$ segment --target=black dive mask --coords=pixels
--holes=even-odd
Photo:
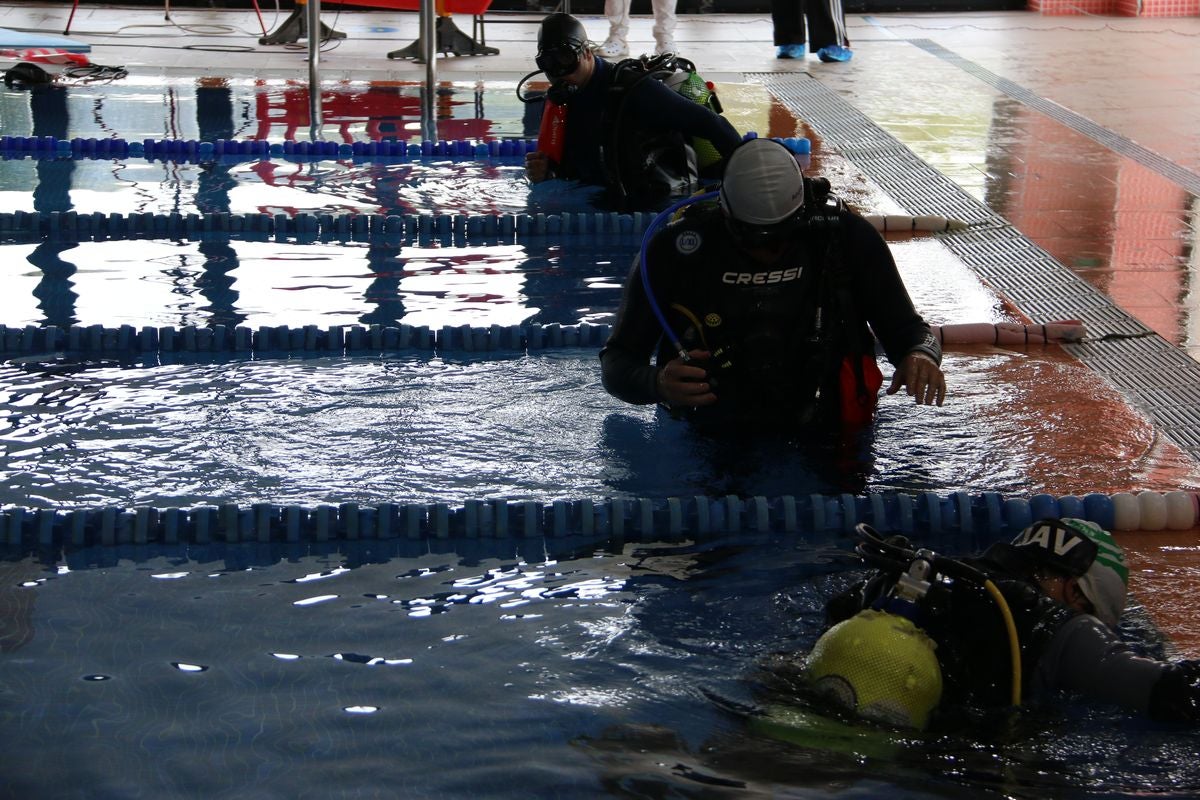
[[[539,69],[543,71],[551,81],[556,81],[569,75],[577,69],[582,57],[582,49],[572,43],[568,43],[555,46],[538,52],[535,58],[535,62]]]
[[[804,212],[800,210],[782,221],[768,225],[759,225],[742,222],[731,216],[726,216],[726,223],[731,235],[739,246],[746,249],[774,249],[792,239],[804,226]]]

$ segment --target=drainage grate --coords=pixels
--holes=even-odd
[[[1088,342],[1064,346],[1067,351],[1108,380],[1181,448],[1200,461],[1200,364],[1181,349],[1164,340],[1022,234],[1007,221],[941,174],[831,89],[807,75],[758,73],[745,76],[763,83],[777,99],[808,124],[909,213],[916,215],[944,215],[972,223],[970,231],[937,235],[947,248],[1024,314],[1034,320],[1081,319],[1092,337]],[[1150,152],[1107,132],[1096,140],[1174,180],[1190,192],[1200,195],[1200,177],[1167,162]],[[1066,123],[1093,124],[992,75],[1001,89]],[[976,67],[969,70],[983,77],[991,74]],[[942,50],[942,58],[957,59],[951,52]]]

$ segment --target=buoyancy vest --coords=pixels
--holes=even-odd
[[[995,601],[982,586],[960,580],[932,585],[912,621],[937,643],[936,653],[943,679],[942,703],[949,705],[1007,706],[1010,702],[1012,676],[1009,641],[1002,615]],[[1030,580],[994,570],[996,565],[980,558],[963,561],[988,575],[1005,598],[1014,621],[1020,646],[1024,694],[1034,687],[1033,676],[1040,660],[1058,629],[1072,617],[1073,612],[1047,596]],[[835,624],[856,614],[859,610],[875,607],[897,582],[898,574],[880,570],[827,604],[828,624]]]
[[[673,243],[684,263],[678,274],[688,276],[663,295],[677,298],[666,311],[685,348],[706,350],[714,355],[707,367],[722,401],[715,406],[684,412],[696,422],[719,422],[718,417],[792,426],[813,423],[860,426],[871,420],[882,376],[875,362],[874,340],[854,300],[851,277],[842,261],[839,218],[833,213],[809,228],[773,266],[766,268],[745,258],[719,227],[725,226],[719,212],[702,210],[694,214],[695,224],[677,226]],[[675,357],[665,346],[659,360]]]
[[[539,129],[537,148],[540,152],[545,153],[554,164],[562,163],[565,145],[568,105],[557,103],[548,96],[544,102],[544,107]]]
[[[692,62],[670,54],[627,59],[616,63],[605,111],[604,164],[609,186],[618,205],[632,207],[656,203],[668,197],[685,195],[694,189],[701,175],[720,161],[721,157],[712,143],[702,139],[690,139],[677,130],[650,130],[640,125],[634,115],[626,113],[629,94],[644,80],[658,80],[683,96],[719,114],[723,110],[712,85],[701,78]]]

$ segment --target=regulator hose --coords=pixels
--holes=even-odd
[[[982,587],[996,603],[1003,619],[1009,644],[1011,672],[1010,701],[1013,706],[1020,706],[1022,694],[1022,671],[1019,637],[1011,610],[1002,593],[992,580],[981,571],[959,560],[935,555],[931,565],[934,571],[953,578],[958,578]],[[883,570],[903,572],[918,555],[915,551],[884,539],[876,530],[866,523],[858,523],[854,530],[861,540],[855,549],[865,561]]]
[[[639,265],[643,287],[649,304],[664,333],[682,360],[686,361],[690,360],[677,335],[672,329],[658,303],[650,284],[647,253],[649,243],[653,236],[675,212],[689,205],[700,202],[715,199],[719,196],[719,191],[711,191],[677,201],[655,216],[644,233],[639,251]]]

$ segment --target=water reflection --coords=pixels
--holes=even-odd
[[[229,242],[211,241],[197,244],[203,260],[203,272],[195,278],[195,290],[210,303],[201,309],[209,314],[208,324],[234,327],[246,321],[247,316],[237,310],[239,294],[235,289],[232,274],[240,265],[236,251]],[[234,134],[233,116],[235,107],[231,88],[221,79],[200,79],[196,91],[196,116],[200,141],[213,141],[232,138]],[[229,166],[216,161],[201,165],[196,184],[195,207],[198,214],[227,212],[231,209],[230,194],[236,183]]]
[[[41,274],[41,278],[33,290],[33,295],[38,301],[37,306],[42,316],[40,324],[64,327],[80,322],[76,308],[78,297],[72,278],[78,270],[75,264],[61,257],[62,253],[78,248],[76,243],[44,242],[35,246],[27,257],[28,263],[37,268]]]
[[[609,462],[609,484],[616,490],[635,496],[683,496],[693,494],[705,496],[773,496],[816,493],[862,493],[873,468],[870,435],[865,433],[846,442],[808,440],[803,437],[781,438],[768,432],[708,435],[660,410],[652,414],[612,413],[604,416],[602,446]]]
[[[37,269],[37,281],[24,288],[19,262],[5,265],[10,291],[0,301],[0,316],[7,325],[129,324],[135,327],[175,325],[362,325],[475,326],[593,322],[606,321],[619,302],[621,286],[637,245],[632,241],[609,242],[581,238],[569,247],[536,239],[520,245],[495,243],[468,246],[446,237],[404,247],[396,241],[288,243],[208,240],[193,242],[154,240],[8,245]]]
[[[264,161],[251,157],[214,157],[201,163],[55,158],[35,160],[35,210],[119,213],[190,211],[179,204],[195,190],[197,209],[242,212],[292,211],[384,213],[516,212],[524,209],[525,188],[520,157],[493,165],[474,159],[448,159],[432,168],[437,186],[428,181],[430,165],[400,157],[370,159],[334,158],[296,163],[283,158]],[[31,129],[27,133],[14,124],[5,134],[138,142],[146,138],[206,141],[257,139],[275,142],[301,140],[310,123],[307,86],[261,82],[231,85],[222,79],[200,79],[193,85],[154,86],[148,97],[110,86],[110,96],[85,106],[88,88],[38,87],[30,91]],[[325,138],[337,141],[405,144],[419,135],[419,84],[342,82],[324,93]],[[477,85],[440,87],[437,106],[439,140],[474,141],[522,134],[516,123],[511,131],[487,118],[485,104],[496,105],[501,116],[516,120],[520,115],[515,97]],[[29,161],[0,161],[0,185],[27,182],[22,176]],[[29,211],[28,196],[15,191],[0,207],[2,211]],[[166,94],[152,105],[153,93]]]
[[[1162,337],[1175,344],[1190,343],[1189,320],[1197,316],[1191,265],[1197,245],[1197,198],[1160,173],[1106,147],[1023,104],[1005,98],[997,101],[989,137],[987,203],[1061,263],[1066,265]]]
[[[156,240],[36,244],[25,256],[41,277],[29,298],[15,291],[6,298],[5,324],[201,325],[280,324],[480,325],[590,321],[612,310],[633,246],[582,245],[569,255],[554,247],[466,246],[447,237],[412,249],[385,242],[301,246],[214,238],[195,242]],[[31,186],[35,211],[88,214],[197,213],[558,213],[593,209],[594,187],[547,187],[531,195],[516,157],[511,163],[476,160],[263,162],[214,159],[200,163],[52,159],[0,162],[0,182]],[[83,88],[54,87],[30,92],[33,135],[140,139],[144,133],[205,141],[244,138],[292,139],[308,125],[307,87],[288,84],[232,85],[222,79],[201,79],[192,86],[167,85],[167,115],[153,132],[128,127],[133,123],[151,124],[155,112],[118,93],[112,102],[97,100],[81,115]],[[343,141],[409,141],[415,134],[408,121],[419,105],[415,85],[341,83],[327,93],[325,118]],[[519,101],[478,85],[446,87],[438,93],[439,133],[443,139],[477,139],[505,132],[485,116],[485,98],[515,120]],[[28,210],[28,195],[15,191],[9,201],[12,211]],[[291,261],[298,269],[280,275],[279,264]],[[611,269],[613,251],[621,265]]]
[[[355,141],[406,141],[420,137],[422,84],[378,81],[369,83],[342,81],[322,90],[323,135],[349,143]],[[303,140],[311,125],[309,90],[306,83],[290,82],[281,87],[259,81],[254,95],[257,124],[255,138],[278,140]],[[473,87],[443,86],[436,91],[434,107],[438,140],[484,139],[492,137],[494,123],[485,116],[485,93],[482,84],[477,83]]]

